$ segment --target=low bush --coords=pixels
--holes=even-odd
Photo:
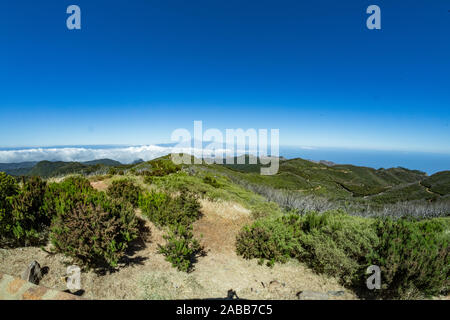
[[[13,246],[20,245],[35,245],[45,240],[45,232],[50,224],[51,217],[43,207],[43,201],[46,188],[46,182],[36,176],[23,183],[18,189],[10,179],[3,176],[0,180],[2,196],[0,196],[0,229],[1,241],[3,245]]]
[[[144,170],[140,172],[140,174],[146,177],[161,177],[166,176],[170,174],[175,173],[181,170],[181,166],[179,165],[174,164],[171,160],[165,160],[159,159],[157,160],[153,160],[148,162],[151,166],[151,170]],[[151,178],[149,182],[151,183]]]
[[[219,182],[215,178],[208,175],[203,178],[203,182],[208,184],[214,187],[215,188],[219,188],[221,186]]]
[[[50,238],[56,252],[60,252],[68,256],[73,258],[75,262],[87,267],[116,267],[119,260],[123,255],[130,242],[137,237],[138,232],[137,221],[133,208],[130,204],[108,198],[105,194],[98,192],[93,192],[81,201],[77,202],[65,212],[59,212],[53,221],[51,228]]]
[[[259,220],[250,226],[244,227],[242,231],[238,234],[236,243],[237,253],[247,259],[254,258],[266,259],[270,261],[284,262],[289,258],[295,256],[300,249],[298,239],[295,238],[296,231],[300,226],[300,219],[298,215],[290,215],[290,216]]]
[[[155,192],[145,193],[140,196],[139,202],[139,206],[142,210],[143,214],[147,216],[152,222],[161,227],[180,224],[187,226],[197,220],[200,216],[200,204],[196,196],[183,190],[179,195],[173,197],[166,193],[160,192]]]
[[[164,245],[159,245],[159,252],[165,256],[167,261],[171,262],[173,267],[175,267],[181,271],[188,272],[192,270],[194,261],[197,255],[201,254],[202,248],[198,241],[193,237],[192,230],[192,226],[188,226],[180,224],[174,224],[170,229],[168,235],[163,236],[168,242]]]
[[[107,193],[111,198],[115,199],[119,199],[126,202],[130,203],[133,207],[137,207],[139,200],[139,196],[142,191],[142,189],[131,181],[127,179],[122,179],[124,180],[119,180],[113,181],[111,185],[107,188]]]
[[[44,197],[43,209],[51,216],[55,216],[58,214],[63,214],[67,211],[69,211],[79,203],[83,203],[87,201],[89,197],[96,194],[95,190],[87,179],[81,176],[71,176],[58,183],[53,183],[49,184]]]
[[[430,296],[440,294],[445,294],[449,291],[450,263],[450,252],[449,219],[436,219],[417,221],[404,219],[396,220],[388,219],[378,220],[376,228],[380,241],[368,257],[368,265],[378,265],[381,270],[381,281],[382,289],[375,292],[383,298],[414,298],[420,296]]]
[[[278,217],[258,220],[251,226],[247,226],[237,237],[237,253],[246,258],[261,258],[269,260],[270,264],[274,262],[284,262],[289,258],[295,258],[305,262],[318,272],[339,277],[343,283],[349,284],[353,281],[355,276],[363,266],[364,258],[377,238],[375,233],[370,227],[370,220],[356,219],[339,211],[331,211],[321,214],[313,212],[302,216],[294,213]]]
[[[366,295],[387,298],[411,298],[448,293],[450,270],[450,219],[440,218],[417,221],[411,220],[373,219],[350,216],[341,211],[330,211],[322,214],[310,213],[304,215],[288,214],[282,216],[259,219],[249,226],[244,227],[237,237],[236,246],[237,253],[245,258],[267,259],[270,265],[276,262],[283,262],[290,258],[295,258],[306,263],[318,273],[322,273],[339,278],[343,284],[358,290],[364,289]],[[368,291],[366,287],[366,268],[371,265],[378,265],[381,269],[382,290]]]

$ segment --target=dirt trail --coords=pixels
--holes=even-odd
[[[162,231],[157,229],[150,221],[144,223],[151,232],[134,246],[128,256],[128,263],[124,265],[116,272],[104,275],[98,275],[93,272],[83,272],[82,277],[83,297],[94,299],[176,299],[208,298],[225,298],[229,289],[235,290],[240,298],[251,299],[296,299],[296,292],[310,290],[323,292],[345,290],[345,295],[333,299],[356,299],[355,295],[338,284],[336,279],[316,274],[302,264],[292,261],[285,264],[277,264],[272,268],[258,265],[257,260],[245,260],[237,256],[234,249],[235,237],[243,225],[251,221],[250,212],[239,205],[235,203],[202,201],[202,218],[194,224],[194,234],[199,237],[203,235],[200,241],[205,246],[206,256],[198,258],[194,271],[188,274],[175,270],[158,252],[158,245],[164,242]],[[50,255],[41,249],[29,247],[30,248],[0,249],[0,271],[18,277],[31,260],[37,260],[42,266],[49,266],[49,272],[45,275],[40,284],[47,287],[62,290],[66,289],[65,284],[61,279],[65,274],[66,266],[69,262],[62,254]]]

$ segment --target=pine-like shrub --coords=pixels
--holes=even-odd
[[[137,237],[138,231],[138,222],[133,209],[130,204],[110,199],[101,192],[91,194],[81,201],[69,207],[67,211],[58,213],[52,224],[51,229],[50,238],[56,252],[61,252],[66,255],[73,258],[75,262],[87,267],[116,267],[118,262],[125,252],[130,242]]]
[[[113,181],[111,185],[107,188],[107,193],[111,198],[115,199],[119,199],[123,201],[129,202],[134,207],[138,207],[139,196],[142,190],[139,186],[135,185],[132,181],[127,179],[122,179],[124,180],[119,180]]]
[[[373,244],[377,242],[377,235],[371,226],[372,220],[352,217],[339,211],[331,211],[321,214],[313,212],[301,216],[297,214],[289,214],[277,217],[257,220],[250,226],[246,226],[237,237],[236,245],[237,253],[245,258],[256,258],[268,260],[270,265],[274,262],[284,262],[289,258],[295,258],[307,264],[317,272],[339,277],[344,284],[351,284],[365,265],[365,257],[371,249]]]
[[[2,183],[5,187],[4,195],[11,194],[0,200],[2,206],[0,216],[0,232],[3,245],[33,245],[45,240],[45,232],[50,224],[51,217],[43,207],[43,201],[46,188],[46,182],[37,177],[33,177],[21,185],[18,189],[12,185],[10,179],[5,179]]]
[[[215,188],[219,188],[221,186],[219,182],[215,178],[208,175],[203,178],[203,182],[210,185]]]
[[[380,241],[368,258],[368,265],[378,265],[381,270],[381,290],[375,290],[375,293],[384,298],[411,298],[435,295],[442,293],[448,293],[449,289],[450,265],[450,224],[448,219],[442,218],[436,218],[420,221],[416,221],[404,219],[396,220],[388,219],[378,220],[376,228]]]
[[[198,241],[193,237],[192,226],[188,226],[180,224],[176,224],[171,227],[168,234],[164,236],[167,242],[165,245],[159,245],[159,252],[165,256],[167,261],[171,262],[173,267],[175,267],[181,271],[188,272],[192,270],[194,261],[197,255],[198,255],[202,252],[202,248]]]
[[[193,194],[183,191],[178,195],[173,197],[164,192],[155,192],[145,193],[140,196],[139,205],[144,215],[146,215],[152,222],[161,227],[180,224],[187,226],[197,220],[200,216],[200,204],[197,198]]]
[[[50,216],[54,216],[58,214],[63,214],[69,211],[79,203],[85,203],[91,195],[96,195],[97,193],[86,178],[79,176],[71,176],[58,183],[50,183],[47,188],[44,198],[43,208]]]

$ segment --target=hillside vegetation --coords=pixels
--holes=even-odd
[[[397,299],[420,298],[448,294],[450,270],[450,226],[448,192],[448,172],[439,173],[429,177],[421,172],[402,168],[380,169],[342,165],[327,165],[299,159],[281,161],[279,174],[272,176],[262,176],[243,165],[175,165],[168,156],[154,160],[129,165],[41,162],[32,169],[44,176],[61,175],[62,179],[44,179],[38,176],[15,178],[0,172],[0,243],[2,247],[39,246],[49,243],[52,253],[64,255],[87,270],[92,269],[102,273],[106,270],[117,270],[127,263],[127,252],[146,236],[145,221],[151,222],[163,235],[163,241],[158,244],[158,253],[175,268],[183,272],[193,272],[199,259],[208,254],[193,227],[202,219],[202,202],[207,201],[214,203],[237,204],[250,213],[249,220],[232,242],[237,254],[244,259],[255,259],[269,267],[295,260],[305,264],[317,273],[337,278],[340,283],[364,298],[393,298]],[[378,265],[382,271],[382,290],[370,291],[365,286],[366,270],[369,265]],[[66,170],[78,170],[82,175],[65,175]],[[210,234],[223,232],[220,226],[212,230],[203,230]],[[226,208],[222,214],[226,216],[232,211]]]

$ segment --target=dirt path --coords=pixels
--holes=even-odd
[[[285,264],[277,264],[272,268],[258,265],[257,260],[245,260],[237,256],[234,249],[235,238],[242,226],[250,221],[250,214],[248,210],[234,203],[202,201],[203,217],[194,224],[194,232],[196,236],[204,235],[201,241],[206,250],[206,256],[200,257],[195,265],[195,270],[188,274],[176,270],[157,252],[159,243],[164,243],[163,232],[159,230],[150,222],[145,223],[151,233],[137,243],[128,257],[129,263],[123,266],[116,272],[104,275],[98,275],[92,272],[82,273],[82,286],[85,291],[83,297],[94,299],[181,299],[204,298],[224,298],[230,289],[235,290],[240,298],[251,299],[296,299],[296,292],[310,290],[323,292],[344,290],[346,294],[334,299],[356,299],[355,295],[338,284],[336,279],[317,275],[302,264],[292,261]],[[38,248],[0,249],[0,271],[18,277],[31,260],[36,260],[43,266],[49,267],[49,272],[45,275],[40,284],[47,287],[62,290],[66,289],[65,283],[61,279],[65,274],[66,266],[69,262],[62,254],[51,255]]]

